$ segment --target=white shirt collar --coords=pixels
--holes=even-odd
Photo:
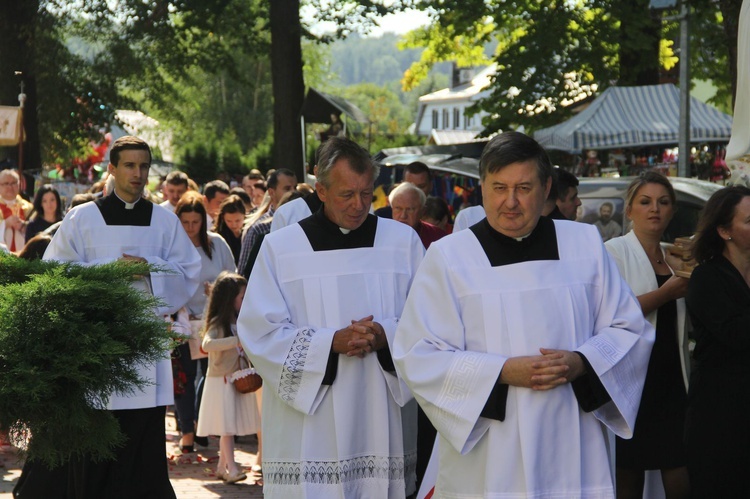
[[[120,197],[117,193],[116,189],[114,189],[113,193],[118,199],[124,203],[125,207],[125,209],[130,210],[132,210],[135,206],[142,198],[139,197],[135,202],[131,203],[127,202]]]

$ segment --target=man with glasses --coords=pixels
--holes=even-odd
[[[33,208],[32,204],[24,199],[19,195],[20,183],[20,178],[18,173],[14,170],[6,170],[0,171],[0,234],[2,234],[2,241],[7,247],[12,252],[20,251],[24,246],[25,242],[25,227],[27,223],[27,218]]]

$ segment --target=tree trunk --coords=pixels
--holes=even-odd
[[[616,15],[620,19],[619,48],[619,59],[620,73],[618,85],[624,86],[654,85],[659,83],[659,54],[661,27],[661,19],[649,6],[650,0],[620,0],[615,8],[617,9]]]
[[[37,111],[38,102],[36,89],[35,46],[37,12],[39,5],[38,0],[0,0],[0,33],[4,33],[3,42],[0,46],[0,105],[9,106],[18,106],[21,76],[15,76],[15,71],[20,71],[25,84],[24,92],[27,96],[24,112],[24,127],[26,134],[23,157],[24,169],[41,169],[41,155]],[[17,162],[19,147],[1,148],[0,161],[4,155]]]
[[[301,44],[300,0],[272,0],[270,5],[271,49],[271,66],[274,102],[274,127],[273,168],[288,168],[295,172],[299,182],[304,181],[304,156],[302,148],[302,134],[300,124],[300,116],[304,98],[304,83]]]

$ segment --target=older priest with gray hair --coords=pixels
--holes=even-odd
[[[264,380],[263,426],[264,442],[264,495],[268,498],[404,498],[406,491],[405,475],[414,473],[415,456],[404,453],[401,408],[412,396],[397,375],[390,355],[397,324],[414,274],[425,252],[416,233],[406,225],[369,214],[377,168],[365,150],[347,138],[331,137],[319,151],[316,190],[324,205],[310,217],[271,233],[263,240],[237,324],[242,344]]]
[[[631,438],[655,332],[645,320],[637,301],[604,248],[596,228],[589,225],[540,217],[550,186],[551,165],[544,150],[533,139],[514,131],[495,136],[487,145],[480,160],[480,178],[486,218],[469,228],[432,244],[416,276],[396,336],[393,355],[398,370],[439,433],[439,467],[434,497],[475,498],[567,497],[602,498],[614,497],[605,426],[624,438]]]

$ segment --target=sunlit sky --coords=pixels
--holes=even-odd
[[[380,28],[373,29],[367,36],[380,36],[385,32],[390,32],[398,34],[403,34],[428,23],[428,16],[425,12],[412,10],[396,14],[392,14],[382,17],[380,23]],[[313,33],[320,34],[327,32],[331,32],[335,30],[332,24],[326,23],[319,23],[312,26]],[[309,15],[303,11],[302,13],[303,19]]]

